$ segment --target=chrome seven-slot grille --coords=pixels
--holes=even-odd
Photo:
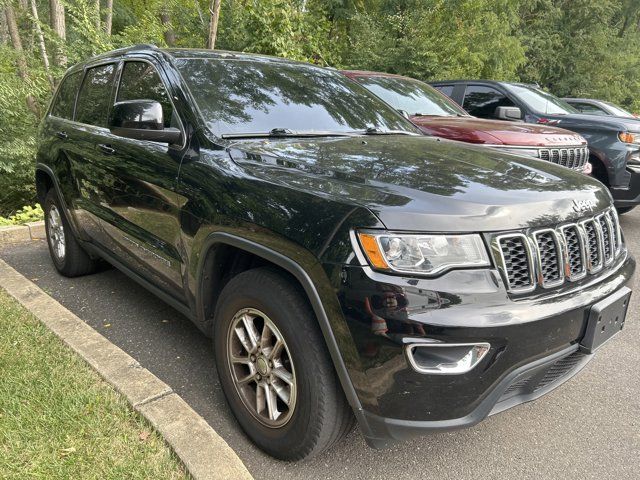
[[[499,256],[498,263],[505,277],[509,291],[516,293],[525,293],[533,290],[538,286],[545,288],[557,287],[567,281],[577,281],[589,274],[595,274],[612,263],[622,250],[620,228],[617,213],[612,207],[601,214],[583,219],[575,223],[564,224],[556,228],[537,229],[526,235],[519,233],[499,235],[497,241]]]
[[[582,169],[587,162],[589,157],[588,147],[570,147],[568,148],[562,147],[560,148],[543,148],[539,149],[539,157],[544,160],[563,166],[574,169]]]

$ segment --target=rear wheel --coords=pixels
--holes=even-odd
[[[96,269],[97,261],[90,258],[88,254],[84,251],[76,239],[71,229],[54,189],[50,189],[46,196],[44,207],[45,213],[45,225],[47,241],[51,257],[55,267],[62,275],[69,277],[73,277],[93,273]]]
[[[216,309],[214,339],[216,362],[223,390],[233,412],[246,434],[262,449],[274,457],[285,460],[296,460],[315,455],[329,448],[351,430],[354,420],[336,376],[314,313],[294,283],[284,276],[267,268],[260,268],[240,273],[227,284],[221,294]]]

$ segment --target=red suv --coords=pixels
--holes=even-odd
[[[555,127],[509,121],[510,107],[499,107],[499,115],[505,121],[480,119],[470,115],[453,101],[426,83],[410,78],[392,74],[378,72],[346,70],[342,74],[356,81],[389,104],[403,113],[426,134],[469,143],[480,144],[501,149],[512,153],[532,156],[553,162],[587,174],[591,173],[591,165],[588,161],[589,154],[586,141],[580,134]]]

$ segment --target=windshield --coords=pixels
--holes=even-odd
[[[505,86],[524,103],[528,105],[534,111],[545,114],[568,114],[579,113],[577,110],[566,102],[536,87],[509,84]]]
[[[453,116],[468,115],[463,109],[430,86],[414,79],[399,77],[373,76],[364,77],[355,77],[359,83],[393,107],[413,115]]]
[[[614,116],[627,117],[634,117],[634,115],[618,106],[609,102],[602,102],[606,105],[607,105]]]
[[[363,88],[334,71],[304,64],[289,64],[257,59],[182,58],[174,62],[186,82],[209,129],[218,136],[229,136],[264,132],[345,133],[363,132],[370,128],[378,132],[393,131],[416,133],[416,129],[398,113]]]

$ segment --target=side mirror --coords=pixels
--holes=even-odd
[[[109,121],[109,129],[115,135],[127,138],[160,142],[171,144],[180,143],[182,134],[179,129],[170,127],[164,129],[164,121],[162,107],[159,102],[150,100],[129,100],[115,103],[111,111]]]
[[[516,107],[500,106],[495,109],[494,116],[499,119],[511,121],[518,120],[522,120],[522,113],[520,108]]]
[[[411,118],[410,117],[407,111],[406,111],[402,109],[398,109],[398,111],[401,115],[407,119]]]

